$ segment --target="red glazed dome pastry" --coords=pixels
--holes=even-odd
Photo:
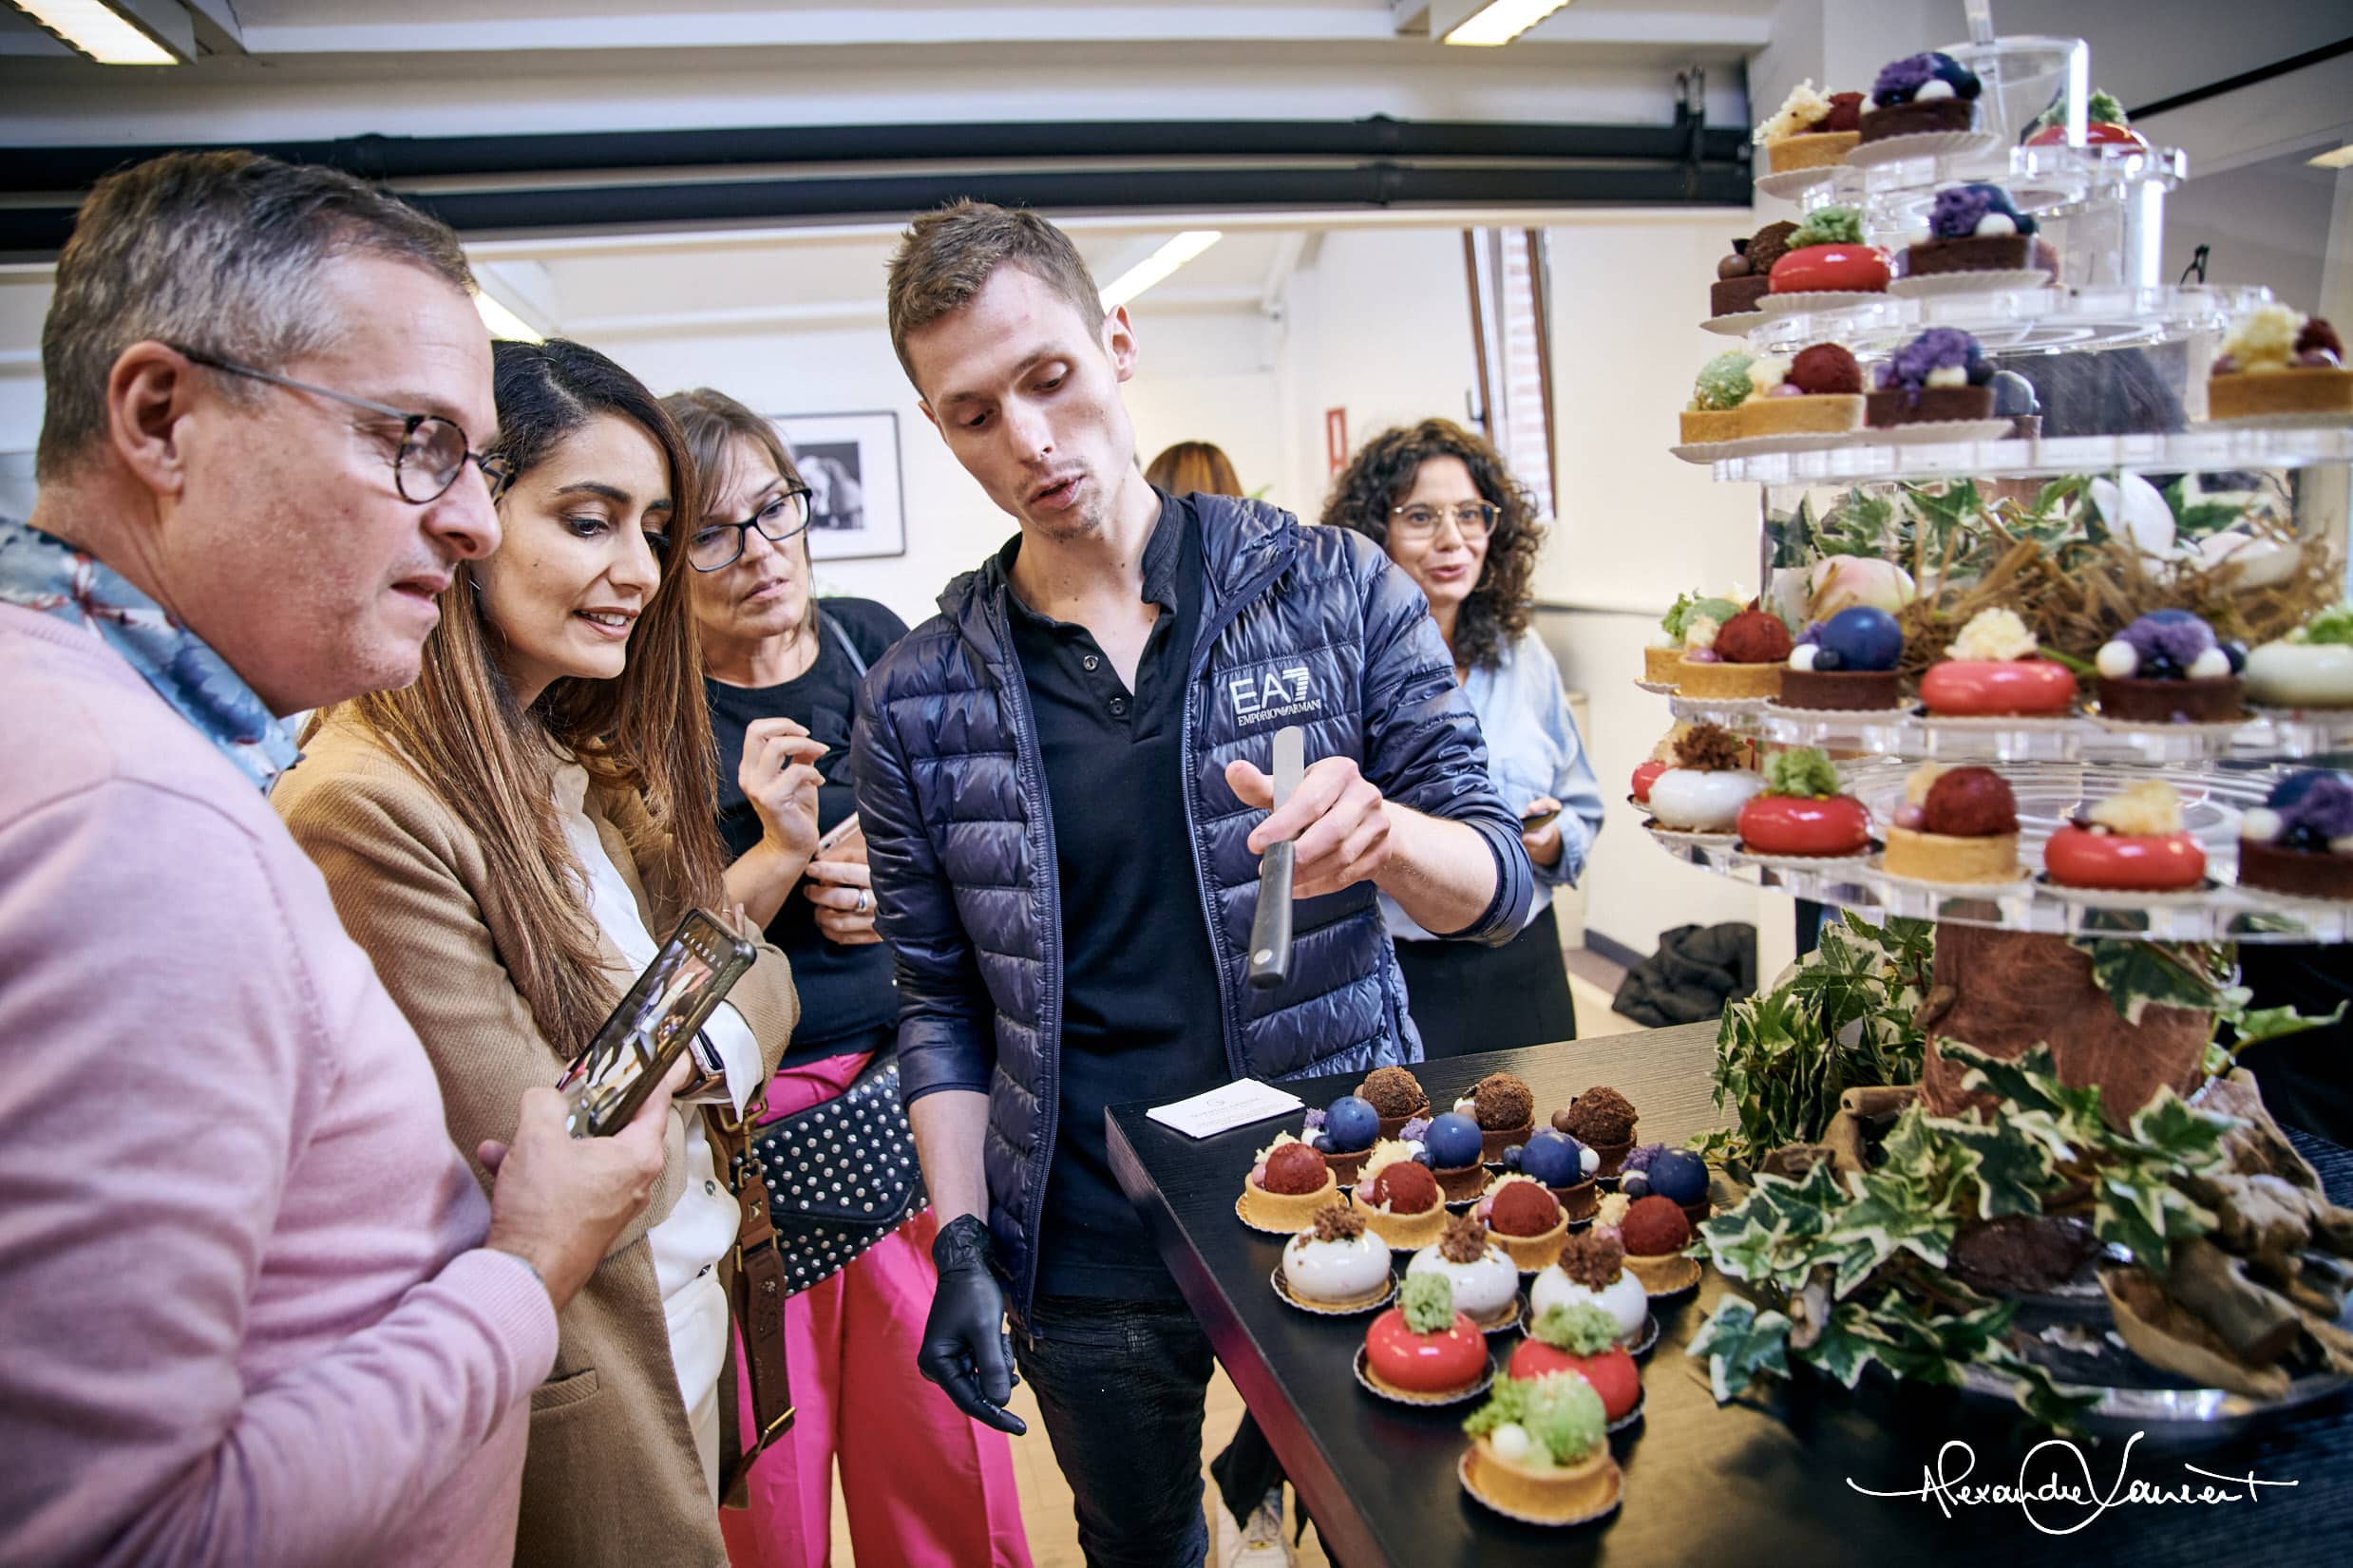
[[[1890,277],[1887,253],[1865,242],[1860,214],[1852,207],[1827,206],[1811,213],[1789,238],[1790,250],[1771,268],[1769,292],[1774,294],[1826,293],[1885,293]]]
[[[2086,108],[2085,146],[2093,151],[2142,152],[2149,149],[2145,140],[2130,128],[2128,116],[2113,94],[2096,89],[2090,94]],[[2037,127],[2026,140],[2029,146],[2064,145],[2067,136],[2063,105],[2055,104],[2037,119]]]
[[[1737,822],[1742,846],[1757,854],[1811,858],[1831,858],[1859,854],[1869,842],[1869,814],[1857,798],[1840,793],[1836,770],[1822,751],[1800,746],[1774,755],[1766,766],[1766,788],[1744,803]]]
[[[1699,1262],[1683,1252],[1693,1238],[1690,1222],[1679,1205],[1664,1196],[1653,1195],[1634,1199],[1621,1225],[1621,1240],[1625,1252],[1624,1267],[1641,1282],[1646,1293],[1654,1296],[1673,1294],[1696,1285],[1700,1274]]]
[[[2095,803],[2078,819],[2057,829],[2044,846],[2044,867],[2051,881],[2079,888],[2150,892],[2185,891],[2202,885],[2207,862],[2203,850],[2184,828],[2180,798],[2171,784],[2150,778]]]
[[[1310,1224],[1317,1211],[1338,1201],[1338,1183],[1322,1153],[1284,1133],[1259,1156],[1245,1182],[1239,1208],[1245,1224],[1270,1232],[1296,1232]]]
[[[2077,679],[2063,665],[2040,657],[2038,641],[2014,611],[1993,607],[1975,614],[1947,647],[1945,658],[1929,666],[1921,680],[1921,697],[1931,715],[1962,717],[2004,716],[2060,716],[2071,710],[2077,694]]]
[[[1618,1338],[1617,1324],[1606,1312],[1587,1302],[1549,1308],[1528,1329],[1528,1336],[1514,1350],[1506,1373],[1511,1378],[1531,1379],[1565,1371],[1584,1377],[1602,1399],[1606,1418],[1614,1425],[1632,1415],[1641,1403],[1642,1389],[1637,1366]]]
[[[2262,417],[2308,416],[2324,424],[2353,420],[2353,371],[2344,368],[2344,348],[2326,320],[2306,316],[2284,305],[2270,304],[2257,309],[2233,323],[2207,382],[2209,419],[2218,421]]]
[[[1922,880],[1964,884],[2013,882],[2023,875],[2017,860],[2018,826],[2015,797],[2006,782],[1990,768],[1974,766],[1946,769],[1930,763],[1915,770],[1907,780],[1907,802],[1888,829],[1884,866],[1890,873]]]
[[[1410,1274],[1399,1291],[1399,1302],[1376,1317],[1368,1328],[1364,1351],[1364,1377],[1378,1392],[1411,1403],[1445,1403],[1471,1392],[1488,1377],[1490,1366],[1483,1331],[1466,1314],[1455,1309],[1451,1284],[1442,1273]]]

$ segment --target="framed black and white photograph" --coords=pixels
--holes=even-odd
[[[813,560],[897,557],[906,553],[897,414],[886,412],[776,416],[773,420],[810,491],[809,550]]]

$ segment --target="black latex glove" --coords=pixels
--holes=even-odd
[[[916,1361],[921,1375],[940,1387],[964,1414],[1015,1436],[1026,1433],[1026,1423],[1003,1407],[1017,1381],[1005,1325],[1005,1298],[993,1268],[993,1246],[984,1222],[967,1214],[939,1230],[932,1249],[939,1279]]]

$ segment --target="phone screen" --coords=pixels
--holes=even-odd
[[[568,1130],[575,1137],[609,1135],[627,1124],[688,1047],[712,1011],[754,960],[755,949],[704,912],[693,911],[686,916],[586,1048],[565,1070],[556,1085],[569,1102]]]

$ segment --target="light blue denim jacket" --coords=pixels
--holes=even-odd
[[[1539,897],[1530,906],[1531,920],[1547,910],[1551,887],[1575,884],[1603,822],[1603,801],[1569,708],[1554,656],[1532,628],[1505,649],[1498,667],[1471,669],[1465,690],[1487,741],[1490,778],[1507,806],[1517,813],[1537,798],[1548,796],[1561,802],[1562,857],[1555,866],[1533,865]],[[1387,928],[1393,939],[1434,939],[1384,893],[1380,900]]]

